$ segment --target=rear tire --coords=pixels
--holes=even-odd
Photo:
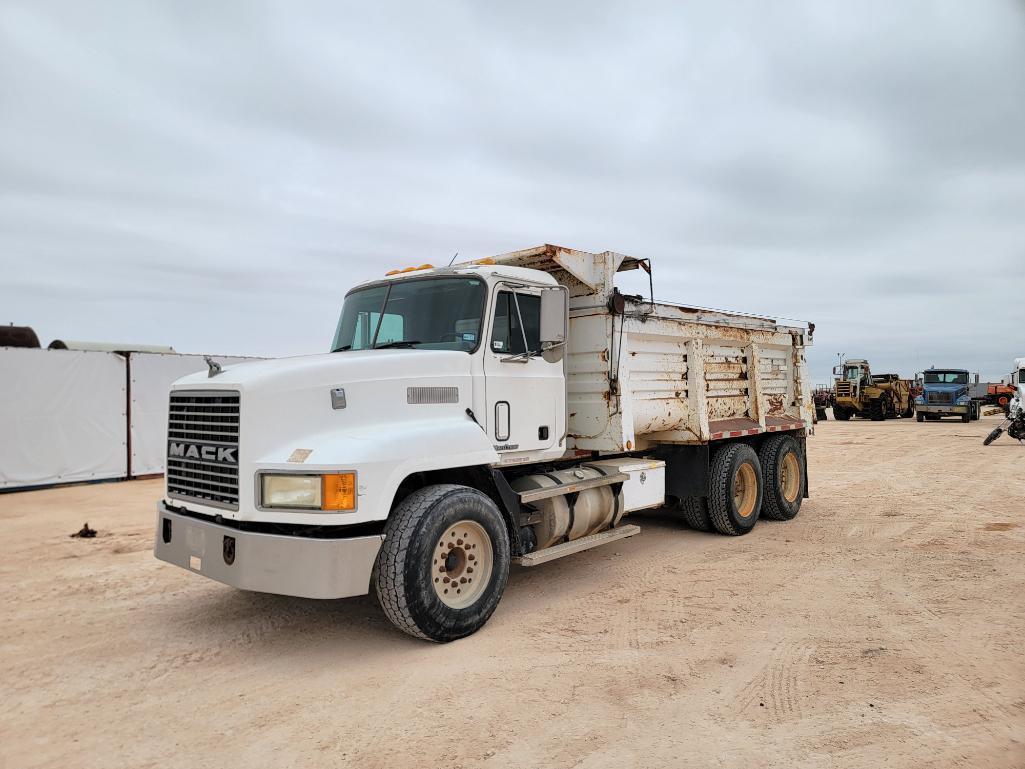
[[[410,494],[392,511],[385,528],[385,539],[375,565],[375,581],[378,598],[387,618],[398,628],[409,635],[436,642],[448,642],[471,635],[485,624],[497,607],[507,583],[511,559],[509,536],[505,521],[494,502],[481,492],[464,486],[443,484],[424,487]]]
[[[805,473],[799,443],[791,435],[774,435],[767,439],[762,445],[759,451],[759,457],[764,479],[764,493],[761,515],[768,519],[784,521],[793,519],[800,512],[805,486]]]
[[[679,501],[678,509],[686,524],[692,529],[703,532],[710,532],[714,530],[709,514],[707,500],[702,497],[685,497]]]
[[[883,421],[886,419],[887,409],[885,398],[881,397],[871,402],[869,409],[870,417],[872,421]]]
[[[734,443],[721,447],[716,453],[711,464],[710,479],[709,513],[712,524],[720,534],[736,536],[748,533],[756,523],[762,507],[763,488],[761,467],[756,453],[748,444]]]

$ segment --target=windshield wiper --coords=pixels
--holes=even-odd
[[[413,347],[414,345],[422,343],[418,340],[399,340],[375,345],[372,349],[382,349],[404,347]]]

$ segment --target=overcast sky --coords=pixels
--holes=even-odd
[[[825,381],[838,351],[908,375],[931,364],[967,367],[995,380],[1025,349],[1025,2],[994,0],[931,2],[575,2],[357,3],[0,1],[0,321],[33,325],[45,346],[53,338],[166,344],[191,352],[287,355],[327,350],[344,292],[354,283],[395,267],[483,256],[546,242],[653,258],[657,298],[815,321],[818,328],[811,360],[815,381]]]

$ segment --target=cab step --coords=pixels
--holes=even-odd
[[[540,550],[514,558],[512,562],[525,567],[536,566],[566,556],[639,534],[641,530],[639,526],[630,524],[621,526]]]

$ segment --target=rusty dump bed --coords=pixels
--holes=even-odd
[[[551,245],[494,257],[494,262],[548,271],[570,290],[570,329],[567,359],[569,448],[610,452],[640,450],[662,443],[698,443],[767,432],[802,429],[812,421],[813,405],[804,356],[813,327],[807,324],[785,325],[764,317],[628,299],[621,315],[608,310],[617,271],[650,267],[648,261],[609,252],[594,254]]]

